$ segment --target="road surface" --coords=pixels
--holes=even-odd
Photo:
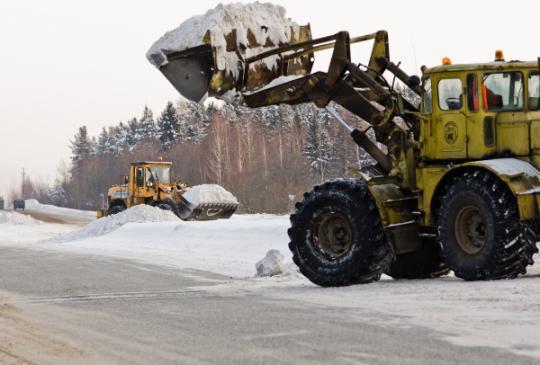
[[[439,334],[423,328],[400,324],[394,317],[381,314],[309,303],[300,299],[281,299],[251,292],[214,290],[219,286],[235,284],[238,280],[203,272],[187,271],[110,258],[21,248],[0,247],[0,364],[109,364],[329,364],[537,364],[538,360],[497,349],[485,347],[460,347],[443,340]],[[395,311],[399,315],[399,303]]]

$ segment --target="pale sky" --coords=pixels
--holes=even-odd
[[[10,186],[19,183],[22,167],[33,177],[53,181],[60,161],[69,159],[68,143],[80,125],[87,125],[92,135],[97,135],[102,126],[109,126],[141,114],[146,104],[158,115],[168,100],[176,100],[179,96],[165,78],[146,61],[145,54],[150,45],[165,32],[176,27],[184,20],[216,6],[221,1],[205,0],[190,1],[170,0],[0,0],[0,159],[3,171],[0,177],[0,195],[6,195]],[[540,53],[538,37],[540,6],[538,1],[384,1],[332,1],[278,0],[287,10],[289,17],[301,24],[310,23],[315,37],[332,34],[340,30],[348,30],[353,37],[383,29],[389,30],[391,59],[395,62],[402,61],[403,68],[411,74],[422,65],[435,66],[447,55],[456,63],[492,61],[496,49],[504,50],[506,59],[536,60]],[[357,62],[367,63],[367,47],[352,53]]]

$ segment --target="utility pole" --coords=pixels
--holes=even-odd
[[[23,200],[25,197],[25,170],[23,166],[22,173],[22,185],[21,190]]]

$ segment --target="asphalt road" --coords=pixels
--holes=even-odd
[[[231,279],[206,273],[176,270],[107,258],[9,248],[0,248],[0,364],[71,364],[75,363],[168,364],[422,364],[536,364],[536,360],[496,349],[480,347],[459,347],[442,340],[435,334],[423,328],[389,326],[376,325],[367,317],[359,318],[355,310],[321,306],[297,301],[273,299],[262,296],[206,290]]]

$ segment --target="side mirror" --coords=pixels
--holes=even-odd
[[[124,175],[123,178],[123,184],[126,184],[126,186],[129,182],[129,177],[126,175]]]

